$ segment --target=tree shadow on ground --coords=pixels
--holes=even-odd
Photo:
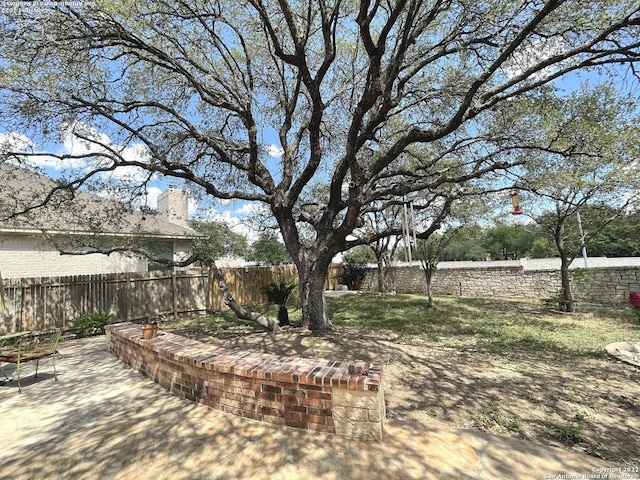
[[[420,422],[425,425],[449,425],[518,438],[569,449],[609,460],[640,465],[640,420],[638,416],[640,390],[639,371],[609,360],[603,352],[582,356],[550,341],[524,337],[514,344],[514,352],[504,348],[493,350],[479,346],[478,350],[450,347],[435,343],[401,344],[402,338],[385,338],[350,332],[315,333],[295,329],[275,335],[264,333],[224,338],[211,338],[206,341],[217,345],[242,350],[251,350],[280,355],[290,355],[338,360],[359,360],[385,364],[384,385],[388,416],[399,420]],[[541,351],[540,355],[524,355],[517,342],[527,342],[525,351]]]
[[[0,478],[30,479],[41,478],[92,479],[230,479],[317,478],[321,479],[422,478],[434,476],[441,478],[492,478],[495,472],[510,478],[523,478],[520,469],[537,474],[542,466],[549,468],[549,452],[535,446],[508,442],[474,433],[453,431],[397,421],[390,421],[384,443],[367,443],[325,434],[274,426],[228,415],[174,396],[106,353],[100,339],[92,338],[60,344],[64,357],[59,363],[59,382],[49,380],[30,384],[20,395],[14,389],[0,389],[0,401],[3,411],[3,449],[0,455]],[[581,468],[583,459],[559,455],[552,468],[568,471]]]

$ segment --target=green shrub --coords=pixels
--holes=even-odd
[[[94,315],[82,314],[72,321],[77,336],[82,337],[100,335],[105,333],[105,325],[108,324],[113,315],[109,312],[101,312]]]
[[[358,290],[360,289],[368,271],[367,259],[363,256],[351,255],[345,255],[343,258],[343,263],[344,269],[343,280],[349,290]]]

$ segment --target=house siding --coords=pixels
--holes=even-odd
[[[193,251],[193,244],[191,241],[177,240],[174,243],[174,261],[184,261],[192,255]]]
[[[31,211],[27,206],[35,207],[41,203],[47,203],[47,196],[56,185],[53,179],[20,168],[10,164],[0,164],[0,174],[5,178],[7,185],[0,189],[0,203],[3,209],[0,216],[0,270],[6,278],[15,278],[137,272],[147,271],[150,263],[144,258],[123,253],[82,255],[60,255],[54,245],[50,243],[40,231],[59,236],[57,240],[64,244],[72,240],[67,246],[72,249],[81,249],[84,235],[90,238],[95,235],[103,246],[118,247],[124,235],[138,239],[143,245],[145,241],[167,241],[173,244],[166,249],[174,260],[184,260],[191,249],[192,242],[201,235],[188,226],[188,194],[173,187],[163,194],[162,208],[155,212],[134,210],[111,200],[79,190],[75,192],[73,199],[62,203],[52,202]],[[13,218],[11,209],[17,207],[20,212]]]
[[[60,255],[56,248],[41,237],[12,234],[3,234],[0,238],[0,269],[4,278],[15,278],[49,276],[56,276],[143,271],[147,271],[147,260],[138,258],[130,258],[120,254],[105,255],[101,254],[94,254],[78,256]]]
[[[15,278],[96,274],[135,272],[144,272],[148,270],[148,259],[114,253],[110,255],[94,254],[76,256],[72,255],[61,255],[56,248],[42,237],[35,235],[7,234],[0,234],[0,270],[4,278]],[[191,242],[182,240],[174,240],[174,260],[180,261],[189,257],[191,253]]]

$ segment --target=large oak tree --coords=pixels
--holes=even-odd
[[[506,127],[520,120],[506,117],[508,99],[535,94],[540,87],[577,70],[618,68],[632,79],[639,59],[640,19],[638,2],[627,0],[593,2],[550,0],[346,0],[130,1],[93,0],[81,6],[15,10],[4,15],[1,26],[0,115],[3,128],[36,142],[30,161],[54,156],[67,166],[61,184],[68,189],[87,188],[93,181],[120,180],[122,176],[104,174],[134,167],[147,175],[130,178],[125,190],[138,195],[158,176],[181,180],[202,198],[262,202],[274,217],[298,271],[304,323],[312,329],[329,328],[322,292],[325,274],[333,256],[358,244],[370,243],[398,231],[376,231],[365,237],[351,236],[369,210],[400,204],[407,198],[429,197],[425,205],[455,197],[459,187],[524,161],[521,146],[536,139],[515,139]],[[42,153],[37,146],[79,138],[86,149]],[[266,134],[275,133],[283,154],[277,159],[268,155]],[[25,149],[7,149],[3,160],[26,163]]]

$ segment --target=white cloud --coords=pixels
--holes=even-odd
[[[194,199],[190,197],[188,199],[188,214],[190,219],[195,213],[198,209],[198,202]]]
[[[147,206],[151,208],[157,208],[157,198],[163,191],[162,189],[155,187],[149,187],[146,191],[146,195],[144,199]]]
[[[516,77],[528,69],[536,65],[553,56],[563,53],[569,46],[567,42],[561,37],[551,37],[533,41],[526,45],[524,44],[514,52],[507,64],[503,68],[503,72],[510,78]],[[541,70],[529,78],[532,80],[538,80],[551,74],[563,66],[563,61],[559,64],[554,64]]]
[[[267,154],[272,157],[276,158],[280,158],[284,154],[284,150],[280,147],[274,144],[271,144],[266,147]]]
[[[73,161],[69,160],[62,161],[55,156],[44,151],[38,149],[36,143],[24,134],[15,132],[5,132],[0,134],[0,151],[16,153],[22,152],[25,154],[20,156],[22,161],[31,166],[45,169],[50,168],[56,170],[61,170],[64,166],[69,167],[78,168],[84,165],[84,162]]]
[[[57,171],[59,171],[65,168],[81,168],[85,166],[84,161],[78,160],[70,160],[68,159],[63,161],[56,157],[51,155],[45,155],[41,156],[33,156],[29,157],[30,163],[42,168],[51,168]]]
[[[230,210],[224,210],[223,212],[219,213],[212,218],[212,220],[226,223],[232,231],[241,235],[248,239],[249,243],[256,239],[256,235],[255,230],[245,223],[241,217],[233,215]]]
[[[88,125],[82,122],[77,122],[68,125],[64,134],[63,142],[64,152],[71,155],[77,156],[81,156],[104,152],[105,148],[101,145],[110,145],[110,140],[108,135],[100,133]]]
[[[246,217],[255,216],[255,214],[266,214],[267,211],[265,206],[257,202],[243,202],[239,208],[226,208],[219,210],[212,208],[206,210],[202,209],[197,211],[197,218],[207,221],[223,222],[233,231],[245,237],[250,243],[256,240],[258,235],[255,228],[250,223]],[[237,202],[218,202],[224,206],[233,206]]]
[[[114,155],[109,150],[115,152],[126,161],[132,161],[147,163],[149,158],[148,149],[140,143],[124,146],[113,143],[108,135],[99,132],[92,127],[81,122],[76,122],[67,126],[63,138],[63,142],[56,154],[49,154],[45,151],[38,150],[36,143],[24,134],[16,132],[8,132],[0,133],[0,151],[24,152],[23,159],[35,167],[49,168],[59,171],[67,168],[81,170],[89,170],[99,166],[110,165],[112,162],[109,157]],[[120,180],[138,182],[146,178],[145,171],[140,167],[120,167],[111,172],[102,174],[106,177]],[[58,158],[67,155],[71,155],[76,158]]]
[[[257,202],[249,202],[243,203],[240,208],[235,211],[238,215],[261,214],[268,214],[269,210],[265,204]]]
[[[20,133],[14,132],[6,132],[4,133],[0,133],[0,151],[19,151],[27,153],[32,150],[35,146],[34,142],[25,135]]]
[[[92,127],[81,122],[76,122],[68,126],[63,142],[64,153],[79,157],[88,156],[84,161],[84,169],[90,169],[105,164],[110,165],[115,154],[128,162],[148,163],[149,157],[149,151],[145,146],[139,143],[135,143],[129,146],[124,146],[113,143],[108,135],[99,132]],[[104,177],[120,180],[136,182],[142,181],[147,175],[142,168],[132,166],[120,167],[111,172],[104,173]]]
[[[136,183],[143,181],[148,175],[146,171],[138,167],[130,166],[121,166],[123,167],[118,167],[113,171],[101,173],[106,178]]]

